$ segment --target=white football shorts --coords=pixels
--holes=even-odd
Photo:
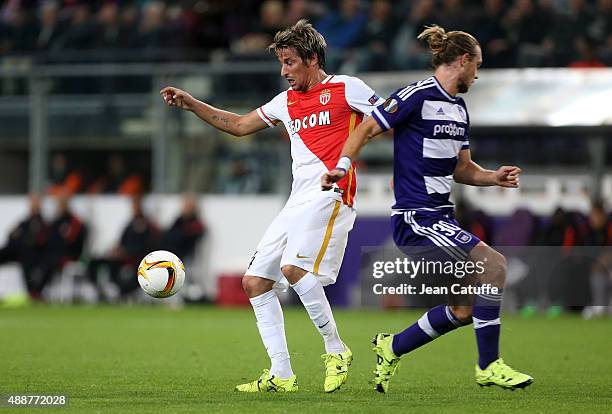
[[[293,265],[313,273],[324,286],[335,283],[343,258],[348,239],[348,233],[352,229],[356,216],[356,211],[335,198],[331,193],[324,193],[320,197],[298,205],[289,207],[285,206],[269,226],[257,247],[245,275],[256,276],[276,281],[275,287],[284,290],[290,285],[281,272],[281,268],[286,265]]]

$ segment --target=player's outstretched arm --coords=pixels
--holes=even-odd
[[[521,168],[514,166],[503,166],[495,171],[483,169],[471,159],[471,154],[469,148],[459,152],[458,162],[453,175],[454,180],[459,183],[476,186],[499,186],[509,188],[517,188],[519,185],[519,176],[521,172]]]
[[[192,112],[201,119],[216,128],[236,136],[242,136],[250,134],[267,127],[267,124],[253,111],[245,115],[240,115],[227,111],[222,110],[198,100],[185,91],[174,87],[169,86],[161,89],[160,94],[168,106],[172,106]]]
[[[321,178],[321,186],[323,190],[328,190],[332,189],[334,183],[335,183],[344,177],[351,166],[353,160],[357,158],[363,146],[365,146],[369,139],[382,133],[382,129],[373,117],[369,117],[354,130],[348,137],[342,150],[340,160],[334,169],[324,174]]]

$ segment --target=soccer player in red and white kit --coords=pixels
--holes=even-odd
[[[256,381],[236,386],[240,392],[298,391],[296,377],[292,370],[286,341],[283,314],[275,288],[286,289],[288,282],[299,296],[311,319],[323,338],[325,346],[325,392],[332,392],[344,385],[353,356],[341,339],[323,287],[335,282],[356,214],[353,207],[356,187],[355,165],[350,166],[344,179],[338,181],[331,192],[320,192],[319,176],[334,168],[348,134],[383,100],[359,78],[326,74],[324,70],[326,44],[324,38],[304,19],[293,26],[277,33],[270,48],[275,52],[281,65],[281,74],[289,83],[289,89],[280,93],[268,103],[245,115],[240,115],[215,108],[194,98],[185,91],[172,87],[162,88],[161,93],[168,105],[191,111],[210,125],[236,136],[242,136],[282,123],[290,135],[293,181],[291,193],[285,206],[271,224],[258,245],[243,279],[243,287],[253,306],[261,338],[271,360],[271,366]]]

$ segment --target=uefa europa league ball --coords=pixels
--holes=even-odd
[[[183,262],[174,254],[168,251],[158,250],[150,253],[141,261],[138,270],[138,281],[142,289],[149,295],[156,298],[164,298],[169,297],[177,293],[183,287],[185,276],[185,268]]]

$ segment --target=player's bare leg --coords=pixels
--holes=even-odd
[[[325,392],[332,392],[340,388],[346,381],[349,367],[352,361],[352,353],[340,338],[330,305],[321,284],[313,274],[293,265],[286,265],[281,268],[283,274],[300,298],[312,321],[324,340],[326,353],[321,356],[325,360],[326,374],[324,388]]]
[[[534,380],[531,376],[518,372],[506,365],[499,356],[500,320],[501,303],[506,276],[506,259],[499,253],[481,241],[470,253],[470,259],[477,263],[484,263],[485,272],[480,278],[479,287],[483,288],[489,286],[497,290],[484,290],[474,296],[474,305],[472,311],[472,315],[476,336],[479,355],[479,359],[475,369],[477,383],[482,386],[496,385],[508,389],[523,388],[531,384]]]
[[[243,288],[251,303],[256,317],[258,329],[263,342],[271,361],[271,370],[266,370],[258,380],[237,386],[235,390],[243,392],[288,391],[297,391],[297,382],[291,367],[285,334],[283,312],[278,298],[273,289],[274,281],[256,276],[245,275],[242,280]]]

